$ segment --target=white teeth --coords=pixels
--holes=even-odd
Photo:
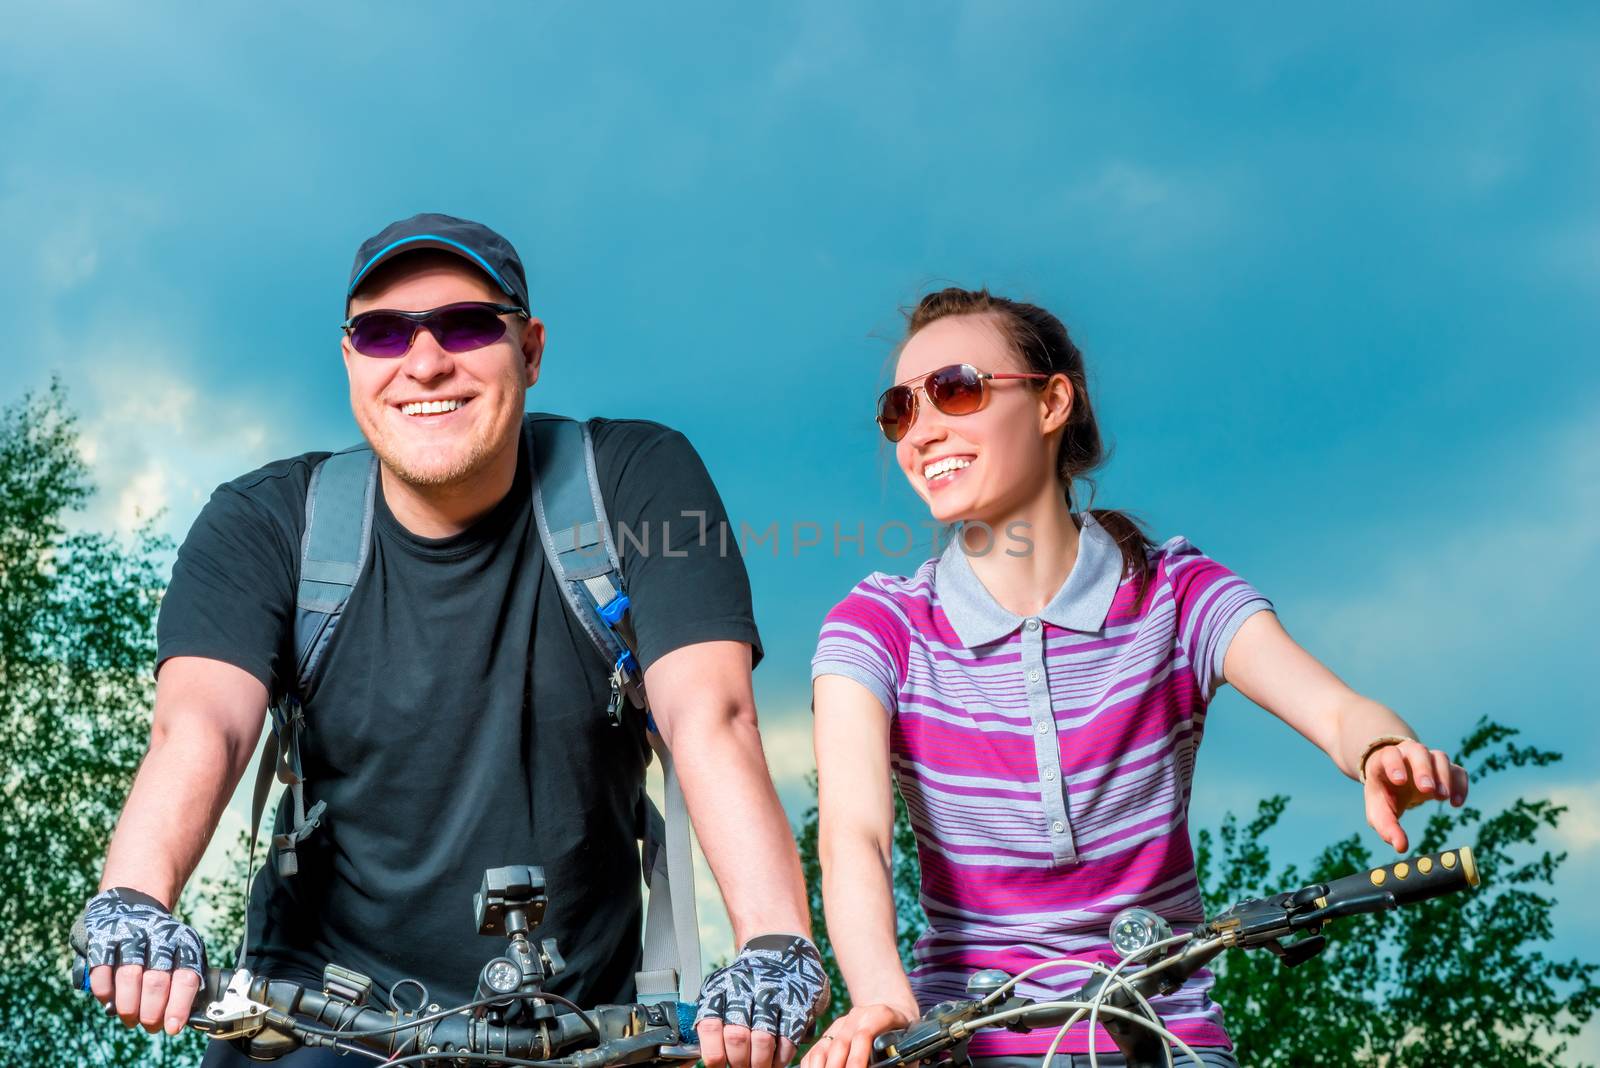
[[[401,406],[402,413],[409,416],[423,414],[438,414],[453,411],[460,407],[462,402],[458,400],[446,400],[444,401],[412,402]]]
[[[971,465],[971,459],[959,457],[948,457],[925,467],[924,472],[925,480],[929,480],[954,470],[965,468]]]

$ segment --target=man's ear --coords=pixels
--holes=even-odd
[[[353,349],[348,335],[341,335],[340,343],[341,354],[348,380],[351,376],[351,365],[354,360],[361,358]]]
[[[523,357],[526,386],[531,387],[537,382],[542,362],[542,355],[546,340],[545,327],[541,320],[530,317],[523,329],[520,341],[520,345]]]

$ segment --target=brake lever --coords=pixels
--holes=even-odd
[[[270,1007],[250,998],[248,992],[252,977],[250,972],[241,968],[236,971],[219,998],[207,1005],[202,1013],[189,1016],[189,1025],[217,1040],[251,1037],[260,1032]]]
[[[560,1059],[560,1063],[576,1068],[605,1068],[605,1066],[634,1064],[657,1059],[656,1055],[673,1036],[669,1028],[655,1027],[634,1035],[604,1043],[592,1049],[576,1052]]]

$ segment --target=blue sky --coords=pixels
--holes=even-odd
[[[12,397],[61,373],[85,419],[85,449],[105,490],[89,519],[107,526],[160,506],[180,536],[214,484],[274,457],[355,440],[336,343],[343,282],[357,243],[395,217],[432,209],[485,219],[519,245],[551,343],[532,408],[657,419],[683,429],[700,448],[737,522],[824,525],[823,547],[749,559],[768,656],[756,679],[784,797],[799,816],[807,746],[807,664],[820,617],[868,569],[905,570],[915,559],[832,551],[831,527],[924,519],[868,421],[905,304],[938,283],[985,284],[1056,309],[1087,353],[1093,399],[1116,454],[1099,479],[1099,503],[1137,511],[1159,539],[1181,532],[1273,597],[1288,628],[1346,678],[1448,747],[1482,714],[1509,721],[1568,761],[1501,787],[1569,802],[1558,932],[1572,952],[1600,959],[1600,923],[1575,908],[1580,887],[1600,877],[1600,712],[1591,684],[1600,638],[1589,603],[1600,579],[1600,277],[1599,8],[1360,5],[1290,12],[1279,5],[820,4],[767,9],[681,5],[305,5],[224,9],[66,2],[7,25],[0,79],[0,302],[11,340],[0,359]],[[1215,703],[1193,803],[1197,827],[1276,791],[1296,798],[1277,845],[1286,860],[1363,827],[1359,795],[1314,749],[1233,693]]]

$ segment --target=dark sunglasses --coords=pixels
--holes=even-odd
[[[390,358],[402,356],[408,352],[419,328],[426,328],[444,350],[453,353],[467,352],[496,342],[505,336],[509,325],[501,316],[512,313],[526,320],[530,314],[520,307],[486,302],[462,302],[424,311],[374,310],[355,315],[340,325],[356,351],[369,357]]]
[[[1040,373],[996,373],[982,372],[967,363],[940,368],[923,377],[919,382],[895,385],[879,395],[876,420],[889,442],[898,442],[910,431],[917,414],[917,392],[924,392],[938,412],[955,416],[971,414],[981,409],[987,400],[988,382],[992,380],[1023,379],[1048,380],[1052,375]]]

